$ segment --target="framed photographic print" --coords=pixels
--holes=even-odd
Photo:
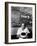
[[[31,43],[36,42],[36,4],[34,3],[27,3],[15,2],[5,2],[5,43],[8,44],[23,43]]]

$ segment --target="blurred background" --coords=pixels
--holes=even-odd
[[[31,33],[30,35],[32,35],[32,7],[13,7],[12,5],[11,10],[11,39],[17,39],[16,35],[17,35],[18,28],[22,26],[21,25],[22,23],[26,24],[26,25]]]

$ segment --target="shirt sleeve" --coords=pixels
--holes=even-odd
[[[26,32],[29,33],[29,31],[26,27],[24,30],[25,34]]]
[[[17,32],[17,35],[19,35],[21,30],[20,31],[20,27]]]

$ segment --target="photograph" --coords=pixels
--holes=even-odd
[[[32,38],[32,8],[30,7],[11,7],[11,39],[21,39],[19,38],[24,39],[28,38],[26,39],[31,38]]]
[[[36,4],[34,3],[25,3],[13,2],[6,2],[5,5],[5,21],[6,19],[5,24],[6,24],[5,27],[6,27],[5,30],[5,43],[14,43],[12,44],[17,43],[29,43],[36,42]]]

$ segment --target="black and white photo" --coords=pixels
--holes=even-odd
[[[22,37],[27,38],[32,38],[32,7],[11,7],[11,11],[12,9],[11,14],[11,39],[15,39],[24,38]]]

